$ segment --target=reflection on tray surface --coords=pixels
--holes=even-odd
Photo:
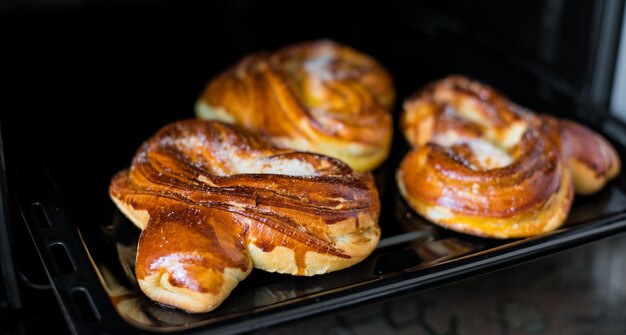
[[[384,211],[380,223],[383,228],[383,235],[379,246],[369,258],[351,268],[319,276],[307,277],[298,277],[255,271],[243,282],[219,308],[212,312],[203,314],[191,314],[152,302],[142,294],[137,285],[134,273],[134,264],[140,231],[120,213],[116,211],[110,224],[102,229],[114,245],[117,258],[111,257],[97,266],[111,300],[118,312],[123,318],[139,327],[150,329],[177,330],[220,322],[240,316],[251,311],[257,311],[315,298],[324,294],[381,280],[404,272],[433,267],[444,262],[452,262],[461,257],[470,257],[477,252],[487,252],[495,248],[506,248],[508,244],[524,242],[524,240],[495,240],[468,236],[443,229],[429,223],[410,209],[391,185],[385,192],[394,194],[391,199],[394,212]],[[563,230],[571,229],[591,220],[626,210],[626,194],[615,185],[610,184],[607,188],[593,196],[577,198]]]

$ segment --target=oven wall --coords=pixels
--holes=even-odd
[[[193,104],[209,79],[250,52],[277,48],[289,43],[320,38],[332,38],[375,56],[394,76],[398,99],[394,112],[400,112],[402,100],[428,82],[451,73],[466,74],[491,84],[521,104],[541,112],[576,117],[603,117],[608,101],[593,101],[591,93],[597,82],[594,72],[598,58],[595,54],[603,30],[598,27],[611,4],[623,8],[623,1],[609,0],[592,2],[581,0],[508,1],[478,0],[473,2],[388,0],[378,3],[322,0],[316,2],[239,0],[235,1],[170,1],[114,1],[68,2],[57,8],[54,2],[2,2],[0,28],[7,33],[5,73],[9,88],[3,99],[0,121],[8,132],[14,131],[21,141],[34,143],[65,198],[87,217],[101,218],[109,209],[94,204],[111,203],[99,190],[107,188],[110,176],[128,165],[132,156],[141,143],[167,122],[193,116]],[[610,45],[612,38],[601,39]]]
[[[610,4],[623,8],[623,0],[586,1],[582,0],[507,1],[477,0],[473,2],[388,0],[383,2],[369,2],[320,0],[315,2],[238,0],[234,1],[94,1],[75,3],[70,1],[56,7],[55,2],[3,2],[0,24],[8,36],[5,49],[8,57],[5,79],[10,83],[0,121],[11,124],[6,131],[17,129],[24,140],[34,142],[68,201],[84,205],[85,211],[105,211],[90,204],[103,194],[91,194],[83,187],[85,179],[94,184],[93,190],[106,189],[109,177],[126,166],[140,143],[167,122],[193,116],[193,104],[209,79],[250,52],[272,49],[294,42],[322,38],[331,38],[371,54],[390,70],[395,80],[398,99],[394,112],[398,114],[403,99],[428,82],[451,73],[466,74],[495,86],[516,101],[537,111],[575,117],[588,117],[592,109],[598,118],[607,112],[608,101],[593,101],[591,93],[598,81],[594,74],[598,58],[595,54],[603,30],[598,27]],[[609,45],[613,38],[603,38]]]
[[[471,2],[390,0],[375,2],[322,0],[313,2],[236,0],[230,1],[198,1],[44,0],[0,0],[0,28],[4,33],[2,76],[8,87],[0,100],[0,121],[16,147],[34,145],[49,169],[72,213],[83,220],[78,223],[97,225],[97,220],[108,220],[111,204],[105,193],[111,175],[127,165],[139,144],[168,121],[193,116],[193,103],[208,80],[247,53],[276,48],[289,43],[320,38],[330,38],[349,44],[374,56],[394,74],[399,99],[394,111],[398,113],[402,99],[429,81],[451,73],[467,74],[497,87],[516,101],[542,112],[590,118],[602,117],[607,113],[612,90],[614,111],[626,118],[626,57],[624,37],[613,87],[613,77],[624,5],[624,0],[570,0],[514,1],[476,0]],[[7,296],[0,294],[0,306],[8,305]]]
[[[611,104],[611,111],[624,122],[626,123],[626,20],[622,20],[621,34],[618,54],[613,86]],[[626,18],[626,8],[624,8],[622,18]]]

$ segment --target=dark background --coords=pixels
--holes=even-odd
[[[395,80],[398,96],[395,113],[399,112],[402,99],[430,81],[452,73],[466,74],[491,84],[521,104],[542,112],[569,115],[606,113],[610,89],[600,99],[593,94],[594,86],[606,85],[613,77],[597,79],[597,62],[614,61],[614,53],[600,60],[602,24],[607,20],[605,13],[611,2],[591,2],[582,0],[512,1],[479,0],[466,4],[453,1],[412,1],[390,0],[382,2],[328,1],[305,2],[291,1],[140,1],[128,3],[121,1],[64,2],[4,1],[0,7],[3,36],[4,74],[9,90],[3,94],[2,120],[7,132],[19,127],[19,134],[39,147],[54,174],[63,179],[58,185],[70,185],[88,165],[90,172],[111,175],[125,165],[139,144],[167,122],[193,116],[193,103],[209,79],[250,52],[274,49],[290,43],[321,38],[335,39],[372,55],[388,68]]]
[[[0,100],[0,123],[6,152],[29,152],[42,159],[73,216],[99,222],[106,219],[113,206],[101,190],[107,188],[110,176],[127,165],[139,144],[167,122],[193,116],[194,102],[209,79],[250,52],[274,49],[291,43],[321,38],[329,38],[350,45],[375,57],[389,70],[394,79],[398,97],[394,111],[397,116],[403,99],[428,82],[452,73],[469,75],[496,87],[516,102],[539,111],[593,122],[604,119],[607,114],[623,1],[548,0],[540,1],[511,1],[481,0],[468,2],[391,0],[372,2],[364,1],[174,1],[37,1],[0,0],[1,62],[0,80],[5,88]],[[21,224],[15,224],[12,233],[22,239],[11,240],[19,272],[35,278],[35,287],[22,288],[22,299],[32,301],[16,313],[17,326],[11,326],[11,331],[23,332],[43,326],[36,321],[44,314],[62,326],[53,295],[45,288],[46,280]],[[11,221],[16,223],[20,216],[14,214]]]

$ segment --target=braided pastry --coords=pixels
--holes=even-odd
[[[530,236],[556,229],[564,222],[571,206],[574,190],[588,194],[598,190],[619,172],[619,159],[615,151],[607,141],[587,128],[573,122],[535,114],[512,103],[489,87],[460,76],[451,76],[430,85],[405,101],[401,122],[402,131],[413,148],[404,158],[397,172],[396,177],[400,191],[411,207],[430,221],[452,230],[484,237],[509,238]]]
[[[277,149],[241,128],[217,122],[194,120],[186,120],[167,125],[140,147],[130,167],[114,176],[110,185],[110,196],[121,211],[142,230],[137,250],[136,275],[140,286],[148,298],[192,312],[205,312],[216,308],[229,294],[236,285],[248,275],[253,267],[272,272],[309,276],[346,268],[362,260],[371,253],[379,239],[380,231],[377,223],[380,210],[378,195],[370,173],[355,173],[345,164],[335,159],[316,154]]]
[[[392,135],[392,118],[390,111],[394,98],[394,92],[390,76],[375,60],[348,47],[326,40],[297,44],[270,53],[261,53],[248,56],[210,82],[196,104],[196,113],[199,117],[238,124],[268,137],[276,146],[319,153],[340,159],[358,171],[372,170],[383,162],[389,154]]]

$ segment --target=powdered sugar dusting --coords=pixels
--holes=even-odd
[[[314,176],[319,175],[311,164],[297,159],[273,159],[248,159],[239,161],[236,165],[236,173],[247,173],[270,174],[274,174],[298,176]]]
[[[477,168],[488,170],[504,167],[509,165],[513,162],[513,158],[504,150],[488,141],[481,138],[470,138],[464,137],[453,131],[447,131],[433,137],[433,142],[444,147],[451,147],[454,145],[467,145],[470,149],[479,165]]]
[[[175,138],[169,137],[164,137],[160,139],[161,146],[165,146],[182,147],[190,149],[201,146],[202,142],[200,138],[191,134],[190,136],[179,137]]]
[[[324,53],[316,57],[310,59],[304,63],[304,69],[311,75],[318,78],[323,81],[328,81],[333,80],[334,76],[331,70],[330,65],[335,57],[332,53],[328,52],[329,53]]]
[[[512,157],[506,152],[487,141],[476,139],[472,139],[461,142],[461,144],[465,144],[469,146],[480,165],[481,168],[489,170],[507,166],[513,162]]]
[[[283,158],[279,155],[268,155],[268,152],[243,149],[240,143],[235,142],[233,138],[225,137],[208,139],[208,138],[190,135],[172,140],[167,138],[171,145],[189,150],[205,156],[202,164],[212,174],[219,176],[225,176],[239,174],[273,174],[297,176],[315,176],[319,175],[314,166],[307,161],[296,158]],[[203,151],[197,148],[205,148]]]
[[[435,143],[445,147],[450,147],[455,144],[459,144],[460,143],[468,140],[467,138],[463,137],[456,132],[454,131],[445,131],[447,132],[437,134],[433,137],[432,141]]]
[[[213,141],[211,144],[211,149],[213,156],[225,166],[227,166],[229,171],[224,171],[221,169],[212,169],[217,174],[223,176],[237,174],[274,174],[300,176],[314,176],[319,175],[313,165],[305,161],[293,158],[282,158],[279,156],[265,156],[265,153],[252,151],[244,153],[233,150],[233,144],[226,141]]]
[[[189,279],[188,273],[184,266],[197,261],[202,261],[202,258],[198,255],[178,253],[174,253],[162,257],[153,262],[150,266],[150,270],[154,271],[162,268],[167,270],[175,281],[182,283],[185,287],[189,287],[191,285],[195,285]]]

